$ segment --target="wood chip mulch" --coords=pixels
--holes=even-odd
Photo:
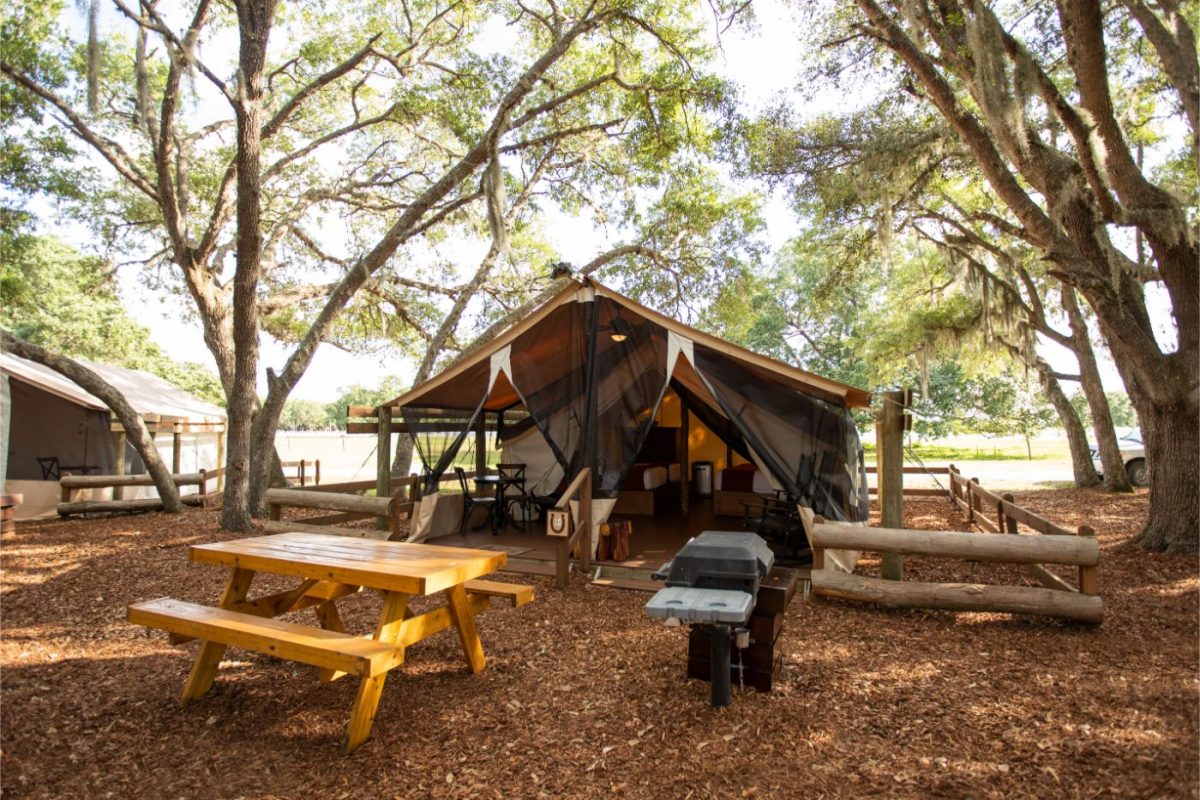
[[[762,797],[1195,797],[1198,793],[1198,570],[1195,558],[1148,555],[1129,543],[1146,515],[1147,495],[1112,497],[1084,489],[1021,494],[1018,501],[1064,525],[1092,524],[1103,549],[1099,583],[1107,614],[1100,628],[1005,615],[902,612],[798,596],[786,615],[783,684],[769,695],[737,690],[730,709],[708,708],[708,684],[684,679],[687,629],[661,627],[641,613],[647,594],[592,587],[579,575],[565,593],[536,578],[537,601],[519,609],[496,606],[478,620],[490,663],[479,676],[467,673],[455,635],[447,631],[411,649],[407,663],[389,676],[370,742],[348,758],[340,750],[356,682],[317,683],[313,668],[230,649],[210,696],[184,710],[176,700],[198,644],[171,648],[164,634],[125,623],[126,604],[165,595],[212,604],[226,577],[223,570],[188,563],[187,545],[226,538],[213,511],[20,524],[0,540],[2,639],[0,643],[0,791],[12,798]],[[908,578],[1025,582],[1014,570],[911,560]],[[966,528],[947,501],[923,498],[906,502],[906,525],[932,529]],[[343,618],[352,629],[369,630],[377,614],[377,598],[364,595],[343,600]]]

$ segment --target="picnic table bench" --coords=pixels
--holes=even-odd
[[[195,562],[228,567],[233,571],[216,608],[166,597],[128,606],[129,622],[170,632],[174,644],[196,639],[204,640],[180,696],[183,706],[207,694],[228,645],[315,666],[322,681],[334,681],[346,675],[359,675],[360,683],[347,731],[346,750],[350,753],[368,738],[387,672],[403,664],[406,648],[452,626],[456,629],[468,666],[474,674],[485,668],[485,658],[474,620],[497,597],[518,606],[533,601],[533,587],[480,579],[504,565],[508,556],[504,552],[339,537],[302,531],[191,546],[188,557]],[[370,637],[346,632],[335,605],[336,600],[366,588],[381,592],[383,603],[378,623]],[[259,571],[301,578],[294,588],[248,600],[250,584]],[[409,598],[444,592],[448,604],[416,616],[408,610]],[[277,619],[279,614],[314,606],[320,628]]]

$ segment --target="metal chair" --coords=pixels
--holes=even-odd
[[[811,559],[812,553],[798,509],[794,500],[763,497],[756,501],[743,501],[744,514],[743,519],[743,526],[754,531],[765,539],[780,545],[789,559],[801,562]]]
[[[42,471],[43,480],[60,480],[61,476],[59,461],[58,457],[37,457],[36,459]]]
[[[463,500],[463,507],[460,525],[460,535],[464,535],[472,512],[477,507],[482,507],[488,509],[488,519],[493,535],[498,535],[496,520],[496,497],[477,497],[472,494],[464,468],[455,467],[455,472],[458,478],[462,492]]]
[[[514,505],[522,510],[521,521],[523,526],[532,518],[532,510],[533,498],[524,487],[526,467],[524,463],[500,463],[496,465],[497,471],[501,478],[506,481],[511,480],[520,482],[505,485],[503,495],[508,519],[516,522],[517,518],[511,513],[511,509]],[[512,493],[510,489],[518,490]]]

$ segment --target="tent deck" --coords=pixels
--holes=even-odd
[[[695,498],[688,512],[674,511],[654,516],[638,516],[624,517],[633,521],[630,558],[618,565],[624,567],[647,569],[656,569],[672,557],[689,538],[705,530],[721,530],[742,531],[741,518],[736,516],[717,516],[713,514],[711,498]],[[554,547],[540,523],[532,523],[525,529],[509,528],[494,537],[486,527],[477,531],[468,530],[465,535],[453,534],[428,540],[432,544],[473,548],[498,546],[509,550],[511,558],[553,562],[555,557]],[[524,548],[529,548],[523,552],[516,552]]]

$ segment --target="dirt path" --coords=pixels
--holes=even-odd
[[[355,687],[348,681],[317,684],[313,669],[233,650],[210,697],[183,711],[175,701],[197,644],[171,649],[164,635],[125,624],[126,603],[164,595],[212,603],[225,575],[187,562],[186,546],[223,537],[211,512],[26,524],[1,539],[3,639],[0,643],[3,793],[14,798],[722,797],[1177,797],[1197,794],[1197,567],[1194,559],[1145,555],[1127,544],[1145,513],[1145,495],[1112,499],[1089,491],[1031,493],[1027,502],[1062,523],[1096,526],[1104,552],[1100,581],[1108,616],[1100,629],[998,615],[887,611],[814,599],[793,602],[784,631],[785,679],[774,694],[738,693],[729,709],[707,708],[707,684],[685,680],[686,631],[661,627],[640,614],[646,595],[594,588],[577,577],[565,594],[540,581],[532,606],[491,611],[479,619],[490,666],[477,677],[465,672],[454,636],[446,632],[410,651],[410,661],[388,680],[371,741],[349,758],[339,748]],[[963,527],[942,500],[909,503],[907,525],[927,528]],[[989,580],[1014,576],[938,563],[910,564],[910,575]],[[376,599],[363,596],[345,602],[346,624],[364,629],[374,621]]]

